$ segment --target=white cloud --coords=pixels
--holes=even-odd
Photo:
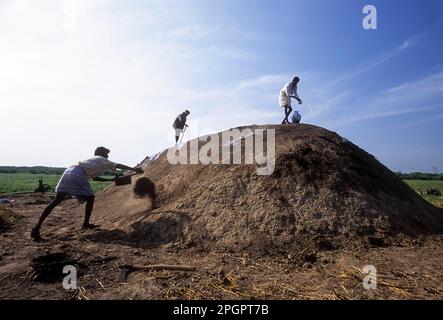
[[[1,164],[28,165],[66,165],[88,156],[98,144],[110,147],[114,161],[135,163],[146,156],[164,148],[172,143],[171,123],[176,115],[186,107],[192,108],[194,119],[201,116],[204,126],[218,128],[242,123],[250,118],[253,102],[235,89],[237,83],[220,88],[209,83],[197,85],[200,76],[233,61],[243,61],[257,58],[244,49],[233,46],[227,41],[217,44],[193,44],[183,38],[199,31],[198,38],[211,37],[212,29],[205,30],[203,25],[182,28],[188,20],[198,21],[198,17],[186,16],[186,12],[174,8],[171,3],[151,2],[138,6],[133,3],[124,5],[116,1],[94,1],[17,0],[0,2],[0,107],[3,121],[0,130],[3,140]],[[232,117],[220,117],[220,112],[236,114]],[[261,118],[268,119],[270,114],[263,113]]]
[[[377,119],[378,118],[383,118],[397,116],[406,114],[419,113],[426,111],[434,110],[442,107],[442,105],[436,105],[434,106],[428,106],[418,107],[399,109],[394,109],[383,111],[369,113],[361,115],[353,116],[340,120],[339,123],[341,125],[345,124],[349,124],[361,121]]]
[[[200,26],[196,25],[185,25],[176,28],[169,32],[169,36],[175,39],[182,40],[200,40],[209,37],[215,33],[215,29],[213,28],[204,28]]]
[[[443,71],[420,79],[415,81],[402,84],[382,91],[376,96],[364,101],[360,101],[361,105],[351,104],[348,106],[355,110],[353,113],[340,119],[336,123],[339,125],[346,125],[361,121],[377,118],[396,116],[404,114],[425,112],[433,110],[442,109],[441,99],[443,96]]]
[[[242,77],[241,73],[223,75],[224,83],[215,83],[208,79],[234,65],[259,61],[261,56],[239,45],[248,41],[259,41],[253,33],[227,26],[204,25],[191,10],[179,6],[178,2],[151,1],[147,3],[110,1],[0,0],[0,109],[3,119],[0,131],[3,141],[0,164],[31,165],[37,164],[63,166],[88,156],[97,145],[105,145],[112,149],[111,157],[116,161],[133,164],[173,143],[172,122],[175,116],[185,108],[191,109],[191,125],[200,129],[192,131],[194,135],[252,123],[275,123],[282,118],[282,111],[278,104],[278,91],[294,74],[273,74]],[[397,112],[396,107],[408,110],[433,103],[436,96],[441,97],[442,72],[420,82],[407,83],[387,90],[380,96],[357,106],[355,93],[349,90],[338,90],[315,74],[301,71],[300,95],[304,102],[299,108],[306,120],[335,127],[341,119],[346,124],[345,106],[348,113],[352,112],[351,122],[377,113],[381,115]],[[360,67],[338,79],[349,80],[380,65],[415,43],[411,40],[388,52],[377,60]]]
[[[422,78],[412,82],[407,82],[391,88],[382,91],[381,93],[386,95],[403,93],[401,94],[409,93],[413,93],[415,96],[417,91],[421,92],[426,91],[443,91],[442,87],[443,83],[443,71],[438,72],[433,74],[427,77]]]
[[[391,129],[396,130],[410,128],[423,125],[426,124],[438,121],[441,121],[443,118],[443,113],[435,115],[434,114],[431,116],[427,116],[421,119],[402,124],[402,125],[395,126]]]
[[[287,83],[291,79],[291,75],[289,74],[273,74],[269,75],[265,75],[252,79],[248,79],[243,81],[239,83],[238,89],[253,88],[264,89],[268,89],[270,86],[274,87],[279,86],[283,87],[282,83],[283,84]]]
[[[316,87],[306,91],[311,100],[307,106],[305,120],[314,120],[319,124],[334,128],[360,121],[397,115],[414,112],[410,110],[427,110],[424,106],[434,104],[441,101],[443,86],[443,72],[439,71],[431,76],[408,83],[404,83],[397,86],[380,91],[378,95],[364,100],[358,97],[358,93],[346,89],[355,78],[382,65],[417,43],[430,31],[428,30],[406,40],[400,45],[382,54],[375,60],[359,66],[348,72],[337,76],[332,80],[324,82]],[[334,121],[330,120],[332,115]]]
[[[428,30],[417,35],[413,36],[406,40],[400,45],[381,54],[374,60],[363,64],[354,68],[348,72],[338,76],[327,84],[326,87],[327,88],[333,87],[343,83],[346,83],[357,77],[378,67],[405,51],[406,49],[410,48],[418,43],[428,32]]]

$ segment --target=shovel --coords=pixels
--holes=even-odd
[[[181,138],[179,143],[181,144],[186,130],[187,126],[185,126],[183,131],[182,134]]]
[[[196,271],[196,267],[192,266],[170,265],[158,264],[160,265],[148,265],[142,266],[138,265],[123,265],[119,266],[120,270],[117,276],[117,281],[120,282],[126,282],[129,274],[130,273],[134,271],[143,270],[147,271],[154,270],[166,270],[189,271]]]
[[[138,173],[133,173],[131,174],[122,176],[115,179],[115,185],[117,186],[128,185],[132,183],[132,176],[136,175]]]

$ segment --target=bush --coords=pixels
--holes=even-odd
[[[430,196],[442,196],[442,194],[440,190],[436,188],[427,188],[424,192],[425,195]]]

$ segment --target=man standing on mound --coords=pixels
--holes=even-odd
[[[94,157],[80,162],[66,169],[63,174],[56,187],[56,197],[43,212],[36,226],[32,229],[31,236],[34,241],[42,241],[40,234],[40,230],[43,223],[56,206],[60,204],[65,199],[67,195],[75,196],[81,202],[86,201],[85,216],[83,225],[83,229],[92,229],[99,226],[88,223],[93,209],[95,197],[87,178],[93,178],[94,181],[112,181],[110,180],[101,178],[97,176],[104,171],[118,169],[134,171],[138,173],[143,173],[142,168],[134,168],[112,162],[108,160],[108,155],[110,150],[103,147],[99,147],[95,150]]]
[[[183,134],[183,129],[188,126],[186,124],[187,116],[191,113],[187,110],[184,111],[184,112],[177,116],[173,124],[173,127],[175,131],[175,136],[176,146],[178,143],[178,139],[179,141],[180,134]]]
[[[299,104],[302,104],[302,100],[299,97],[297,91],[297,86],[300,80],[299,77],[294,77],[294,79],[290,82],[285,85],[280,91],[279,100],[280,107],[284,108],[285,110],[285,117],[282,122],[282,124],[289,123],[289,122],[288,118],[292,111],[291,102],[291,98],[293,98],[297,100]]]

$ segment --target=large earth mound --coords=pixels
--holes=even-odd
[[[267,176],[257,175],[256,165],[205,165],[201,164],[173,165],[169,163],[166,151],[144,161],[145,175],[155,183],[158,208],[151,210],[152,204],[150,199],[138,198],[133,193],[135,178],[132,185],[108,188],[98,196],[93,218],[109,231],[100,238],[104,241],[126,240],[137,246],[147,247],[172,246],[254,251],[259,252],[278,252],[315,245],[330,248],[365,243],[385,244],[396,237],[441,233],[443,229],[443,214],[441,210],[426,202],[373,156],[333,132],[311,125],[284,125],[252,126],[248,129],[276,129],[276,161],[274,174]]]

